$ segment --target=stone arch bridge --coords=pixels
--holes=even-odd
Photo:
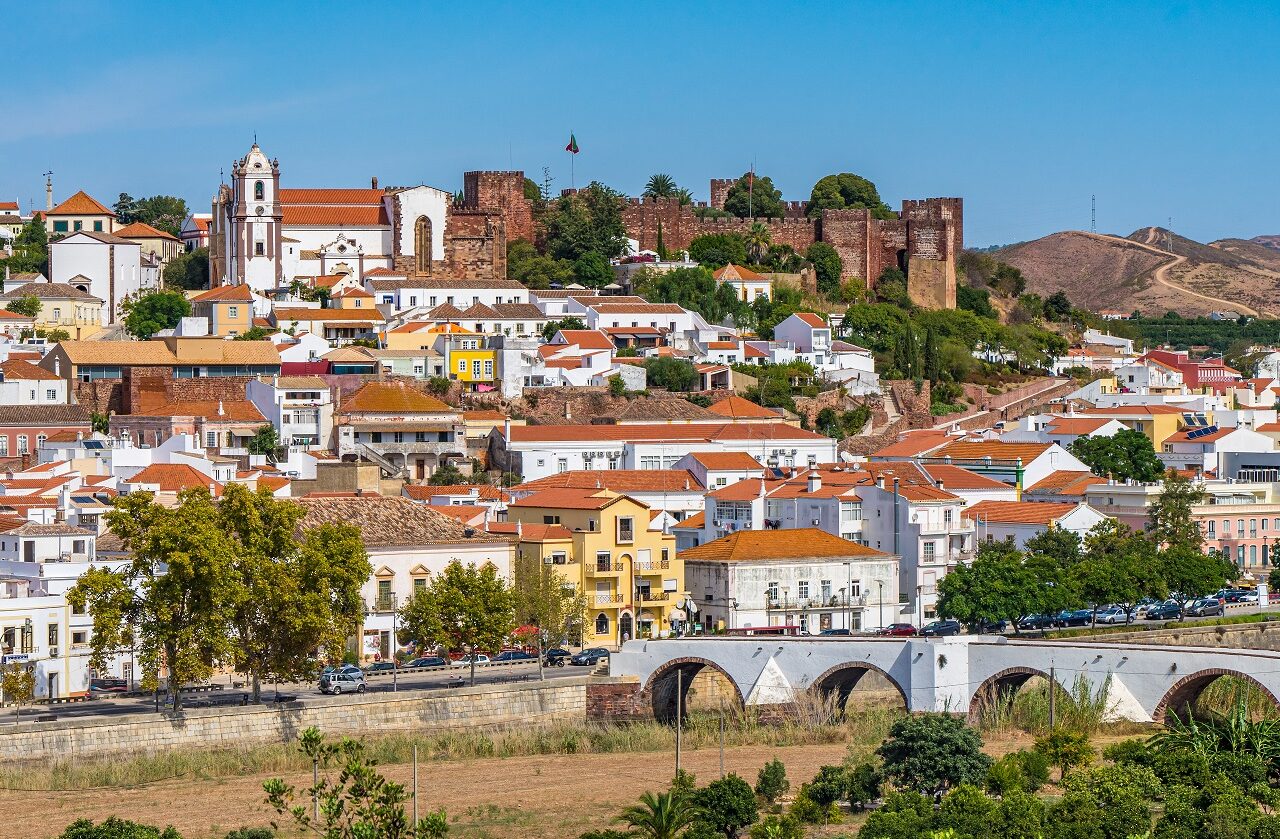
[[[707,668],[720,672],[743,705],[786,707],[803,692],[836,695],[843,704],[866,673],[878,673],[897,689],[908,711],[964,713],[975,717],[989,702],[1010,701],[1017,689],[1031,677],[1053,678],[1060,687],[1070,690],[1082,680],[1096,697],[1106,684],[1109,718],[1161,722],[1169,712],[1186,717],[1203,691],[1220,676],[1234,676],[1256,685],[1275,702],[1280,695],[1280,652],[1236,649],[1024,640],[995,636],[896,639],[888,638],[788,638],[761,636],[737,638],[694,638],[628,641],[610,660],[610,674],[616,677],[636,677],[640,687],[628,687],[628,714],[674,720],[678,684],[686,693],[696,674]]]

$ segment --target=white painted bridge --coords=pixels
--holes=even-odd
[[[1255,684],[1275,701],[1280,694],[1280,652],[1179,646],[1089,643],[1082,641],[1024,641],[994,635],[941,638],[691,638],[629,641],[610,660],[610,675],[638,677],[640,686],[633,702],[638,712],[648,705],[657,719],[674,719],[677,683],[686,691],[696,675],[706,667],[721,673],[744,705],[781,706],[794,702],[801,691],[837,695],[844,705],[861,678],[871,671],[880,674],[897,689],[907,710],[977,714],[987,703],[1010,700],[1018,687],[1034,676],[1053,679],[1068,691],[1082,678],[1096,697],[1106,685],[1109,718],[1161,722],[1169,711],[1185,717],[1206,687],[1221,676],[1234,676]]]

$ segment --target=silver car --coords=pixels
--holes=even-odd
[[[335,695],[343,693],[352,693],[363,694],[367,689],[364,675],[358,671],[354,672],[346,670],[338,670],[322,674],[319,683],[319,692]]]

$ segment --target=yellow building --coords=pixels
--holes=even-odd
[[[216,287],[198,294],[191,298],[193,316],[208,319],[210,326],[209,335],[221,337],[232,337],[246,333],[252,326],[253,295],[248,285],[229,285]]]
[[[166,265],[182,253],[182,243],[178,238],[164,231],[159,230],[143,222],[135,222],[116,230],[114,235],[137,242],[141,247],[141,253],[143,257],[151,254],[162,266]]]
[[[375,299],[373,295],[361,288],[344,288],[333,293],[330,299],[332,308],[351,309],[375,309]]]
[[[16,300],[28,297],[36,297],[42,306],[34,319],[34,327],[39,330],[65,330],[72,340],[81,340],[89,338],[101,331],[104,301],[70,284],[42,282],[29,282],[13,288],[0,296],[0,309]]]
[[[47,231],[51,238],[60,238],[75,232],[86,231],[104,233],[113,233],[118,225],[113,211],[81,190],[51,209],[43,212],[42,216],[45,221]]]
[[[433,348],[438,338],[445,334],[468,335],[478,334],[456,324],[421,321],[410,321],[385,332],[383,338],[385,348],[391,350],[429,350]]]
[[[1184,424],[1184,409],[1164,404],[1150,404],[1087,409],[1079,414],[1094,417],[1108,417],[1116,420],[1128,428],[1145,434],[1152,442],[1155,451],[1162,451],[1164,441],[1180,430]],[[1214,417],[1211,412],[1198,412],[1203,414],[1211,425]]]
[[[490,525],[491,531],[516,535],[517,550],[531,552],[556,569],[586,596],[585,646],[614,645],[636,637],[656,637],[670,632],[672,617],[680,618],[679,603],[686,595],[683,561],[676,557],[674,536],[650,525],[655,520],[649,507],[630,497],[606,490],[558,488],[539,491],[508,505],[508,522]]]
[[[444,333],[437,336],[435,349],[445,360],[444,368],[449,379],[459,381],[465,390],[473,391],[493,389],[497,384],[500,374],[497,361],[497,350],[489,346],[489,341],[485,336],[474,333]]]

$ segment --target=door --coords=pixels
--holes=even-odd
[[[619,621],[620,640],[624,641],[634,638],[632,617],[629,613],[622,615]]]
[[[59,697],[57,680],[58,678],[58,673],[49,673],[47,679],[47,688],[48,686],[47,698],[51,700]]]

